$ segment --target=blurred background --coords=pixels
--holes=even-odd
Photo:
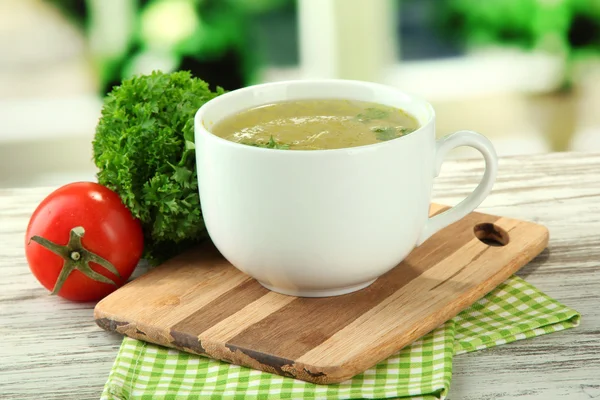
[[[94,180],[91,144],[104,95],[126,77],[159,69],[165,71],[190,70],[195,76],[229,90],[261,82],[319,77],[361,79],[393,85],[431,100],[438,115],[438,137],[459,129],[474,129],[491,138],[501,155],[577,150],[600,152],[600,0],[4,0],[0,0],[0,187],[50,186],[77,180]],[[473,153],[461,150],[453,152],[453,157],[470,157]]]

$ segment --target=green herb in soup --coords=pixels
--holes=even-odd
[[[308,150],[335,149],[362,146],[395,139],[408,134],[419,128],[417,120],[411,115],[400,109],[374,103],[339,99],[317,99],[281,102],[249,109],[236,114],[217,123],[212,129],[213,134],[231,141],[252,146],[274,149]]]
[[[241,141],[240,143],[256,147],[266,148],[277,149],[289,149],[289,145],[285,144],[281,144],[275,141],[273,137],[274,136],[271,136],[268,142],[264,143],[259,139],[254,142],[250,141]]]
[[[357,115],[356,118],[361,122],[368,122],[374,120],[382,120],[388,118],[391,111],[380,108],[367,108],[364,112]]]

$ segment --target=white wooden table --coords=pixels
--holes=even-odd
[[[600,398],[600,154],[574,154],[565,153],[501,159],[498,181],[493,192],[479,209],[484,212],[531,220],[546,225],[550,231],[550,247],[518,274],[552,297],[582,313],[582,324],[577,328],[455,357],[450,396],[452,400],[521,399],[581,399]],[[92,314],[93,304],[75,304],[48,295],[31,274],[24,258],[24,233],[29,217],[36,206],[53,188],[0,190],[0,399],[98,399],[122,338],[104,331],[95,325]],[[473,188],[482,171],[482,161],[468,160],[447,162],[436,184],[434,201],[454,205]]]

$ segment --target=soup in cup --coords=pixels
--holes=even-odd
[[[491,141],[476,132],[460,131],[436,140],[434,110],[429,103],[395,88],[375,83],[343,80],[297,80],[255,85],[226,93],[207,102],[195,114],[196,158],[201,209],[208,233],[215,246],[231,264],[269,289],[283,294],[306,297],[317,297],[341,295],[362,289],[399,264],[409,253],[436,232],[471,213],[491,191],[497,173],[497,158]],[[486,167],[482,180],[473,192],[459,204],[434,217],[428,215],[434,178],[438,173],[447,151],[460,146],[472,146],[483,155]]]

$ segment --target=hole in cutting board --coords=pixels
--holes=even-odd
[[[487,245],[497,247],[506,246],[509,242],[509,238],[508,233],[501,228],[491,223],[480,223],[475,226],[474,229],[475,236],[482,242]]]

